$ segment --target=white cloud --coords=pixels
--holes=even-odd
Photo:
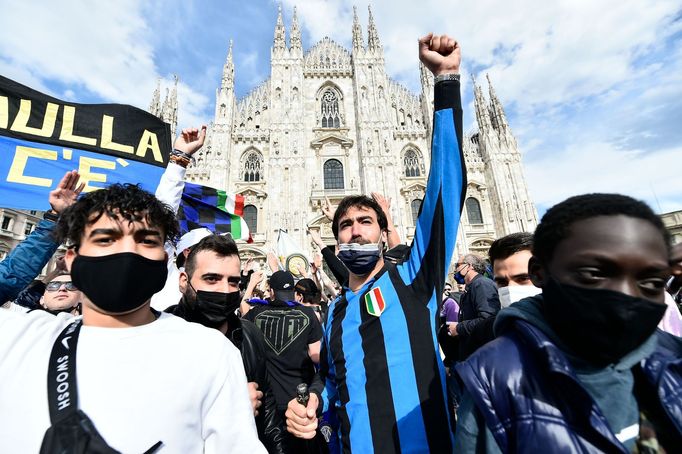
[[[375,21],[384,44],[388,73],[412,80],[411,86],[416,80],[416,39],[429,31],[451,34],[462,43],[464,64],[475,64],[487,68],[494,80],[502,81],[498,92],[507,102],[520,101],[525,103],[560,102],[600,92],[629,76],[629,67],[634,52],[652,45],[665,29],[661,29],[680,8],[679,2],[672,0],[642,2],[638,0],[549,2],[538,0],[513,1],[485,0],[474,2],[444,2],[440,0],[396,0],[376,2],[372,5]],[[351,34],[352,4],[356,3],[365,36],[367,28],[367,2],[354,2],[346,0],[310,0],[306,1],[284,0],[288,10],[297,4],[300,20],[315,42],[327,34],[343,42],[348,42]]]
[[[528,183],[537,205],[548,206],[577,193],[600,191],[625,193],[647,200],[655,209],[670,210],[682,208],[682,180],[672,162],[679,161],[682,150],[681,134],[673,134],[682,109],[682,45],[670,37],[682,30],[679,1],[669,0],[642,2],[637,0],[546,2],[541,0],[456,2],[395,0],[391,2],[373,2],[373,12],[385,50],[387,72],[414,89],[418,88],[416,38],[428,31],[452,34],[462,43],[463,69],[490,74],[498,95],[506,106],[526,162]],[[351,34],[352,2],[331,0],[316,8],[299,9],[299,14],[313,41],[329,33],[346,42]],[[367,13],[365,2],[357,4],[362,25],[366,35]],[[285,0],[290,8],[297,0]],[[322,27],[331,22],[335,27]]]
[[[682,146],[662,150],[657,153],[644,153],[637,149],[625,150],[615,148],[611,143],[571,143],[564,149],[544,156],[531,162],[527,162],[525,166],[531,192],[536,204],[546,207],[553,205],[572,195],[594,192],[621,193],[647,201],[655,211],[665,212],[680,209],[682,190],[682,180],[679,174],[679,166],[675,165],[682,155]]]
[[[75,0],[55,2],[45,1],[5,2],[0,15],[0,73],[32,87],[59,97],[75,97],[75,101],[94,98],[99,102],[112,102],[130,104],[147,109],[159,75],[151,42],[153,31],[148,28],[139,2],[132,0],[90,3]],[[203,118],[208,102],[206,96],[194,92],[189,85],[181,84],[179,91],[181,110],[180,115],[183,121]],[[48,89],[56,83],[68,86],[66,90],[55,93]]]

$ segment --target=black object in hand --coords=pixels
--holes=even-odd
[[[309,392],[308,387],[306,383],[300,383],[297,387],[297,402],[306,407],[308,403],[309,399]]]

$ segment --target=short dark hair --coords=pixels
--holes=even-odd
[[[491,244],[489,251],[489,261],[494,265],[495,260],[503,260],[518,252],[526,250],[532,251],[533,243],[533,234],[526,232],[519,232],[517,233],[513,233],[497,239]]]
[[[355,195],[353,196],[348,196],[341,200],[334,214],[332,225],[332,229],[335,239],[338,239],[338,224],[341,217],[347,213],[350,208],[369,208],[375,211],[377,216],[377,220],[381,230],[388,230],[388,224],[386,215],[381,207],[373,198],[362,195]]]
[[[214,234],[204,238],[192,248],[185,262],[185,271],[190,279],[195,271],[196,263],[196,257],[200,252],[207,251],[215,252],[218,256],[222,257],[235,256],[239,257],[239,253],[237,245],[233,239],[226,235],[220,235]]]
[[[621,194],[612,194],[594,193],[571,197],[550,208],[542,218],[534,234],[534,244],[532,249],[533,255],[546,264],[551,260],[557,244],[569,236],[571,225],[578,221],[600,216],[612,216],[621,215],[641,219],[650,223],[660,232],[669,250],[670,247],[670,237],[661,220],[646,203]]]
[[[149,192],[143,189],[139,185],[127,184],[113,184],[105,188],[82,195],[76,202],[61,213],[54,234],[57,240],[62,243],[67,242],[72,246],[79,247],[86,226],[98,221],[105,214],[115,220],[121,219],[130,222],[146,220],[149,225],[161,228],[166,241],[175,241],[179,232],[179,226],[173,210]]]

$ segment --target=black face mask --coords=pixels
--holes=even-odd
[[[233,316],[240,303],[240,292],[236,291],[227,293],[196,290],[190,285],[196,296],[189,311],[189,316],[190,320],[211,328],[218,328],[224,324],[229,318]],[[188,300],[187,303],[192,304]]]
[[[544,313],[549,324],[563,342],[579,357],[595,365],[602,366],[614,363],[644,343],[654,332],[666,310],[666,304],[658,304],[642,298],[633,297],[613,290],[583,288],[561,283],[550,277],[548,282],[542,289],[544,304]]]
[[[72,282],[99,308],[107,313],[122,314],[130,312],[146,303],[152,296],[164,287],[167,276],[167,265],[165,260],[152,260],[135,253],[127,252],[97,257],[77,255],[72,263],[71,272]]]

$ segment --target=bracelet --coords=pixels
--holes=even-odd
[[[59,214],[50,209],[50,210],[44,212],[43,217],[44,220],[52,221],[53,222],[57,222],[59,218]]]
[[[172,155],[169,157],[169,161],[178,165],[186,169],[190,162],[190,160],[186,158],[175,155]]]
[[[454,80],[459,82],[460,80],[460,74],[458,73],[449,73],[445,74],[442,74],[434,76],[434,83],[438,83],[444,81],[449,81]]]
[[[177,149],[173,149],[173,150],[171,153],[171,155],[181,157],[191,161],[194,159],[190,154],[184,152]]]

